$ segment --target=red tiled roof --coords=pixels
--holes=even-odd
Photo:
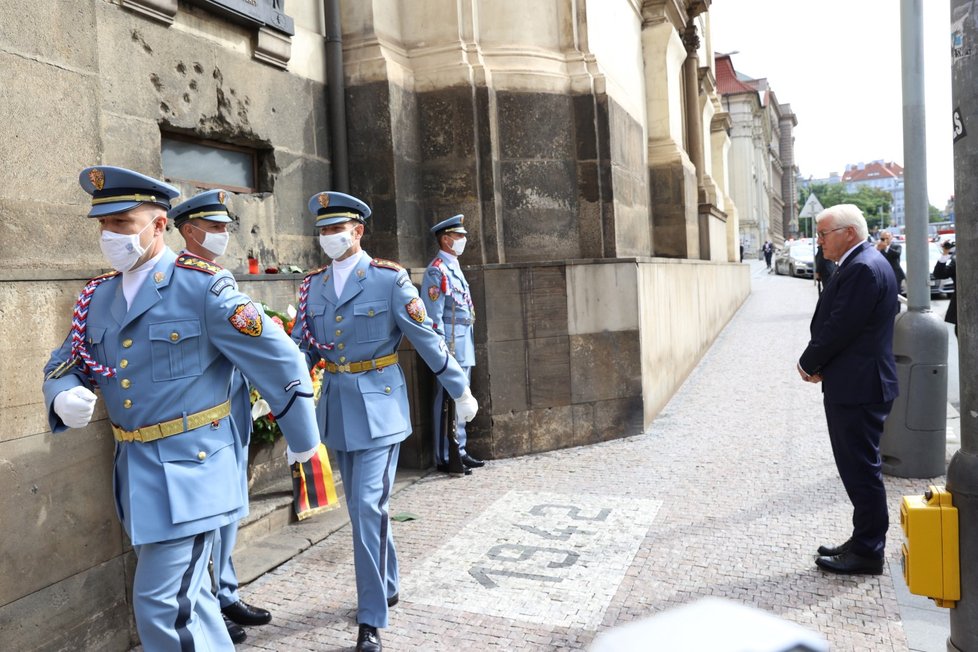
[[[717,86],[718,91],[721,95],[751,92],[757,92],[757,89],[739,79],[732,63],[730,55],[719,55],[715,59]]]
[[[864,165],[861,169],[856,165],[849,165],[842,178],[842,183],[851,182],[866,181],[883,178],[899,178],[903,176],[903,168],[898,164],[894,162],[873,161]]]

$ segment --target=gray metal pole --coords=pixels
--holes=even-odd
[[[908,311],[930,310],[929,265],[927,230],[929,204],[927,190],[926,145],[924,93],[922,0],[901,0],[901,34],[905,200],[906,219],[907,277]]]
[[[978,82],[978,59],[972,54],[978,42],[978,9],[971,0],[952,0],[950,18],[952,37],[952,105],[954,113],[954,157],[955,213],[966,217],[956,221],[956,280],[959,366],[960,372],[960,414],[961,446],[952,459],[947,475],[947,487],[958,510],[961,581],[961,599],[950,613],[950,634],[947,649],[954,652],[978,650],[978,378],[973,372],[978,354],[978,298],[974,292],[978,278],[975,254],[978,249],[978,233],[973,216],[978,212],[978,185],[974,182],[978,171]]]
[[[885,423],[880,448],[883,472],[900,477],[927,478],[943,475],[946,468],[947,360],[947,331],[942,320],[930,310],[928,246],[926,228],[928,213],[926,182],[926,148],[924,102],[922,0],[901,0],[901,34],[903,97],[903,125],[905,169],[906,226],[908,309],[896,317],[893,346],[899,384],[899,394]]]

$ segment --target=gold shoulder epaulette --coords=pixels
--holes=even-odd
[[[312,277],[326,270],[330,266],[326,265],[308,272],[304,275],[304,278]]]
[[[405,269],[395,262],[385,259],[373,258],[370,263],[372,266],[398,271]]]
[[[213,275],[223,271],[224,268],[217,264],[189,254],[181,254],[176,260],[176,266],[180,267],[204,272]]]
[[[112,271],[97,276],[89,280],[89,282],[99,280],[110,278],[121,273],[117,271]]]

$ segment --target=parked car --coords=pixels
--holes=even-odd
[[[774,262],[775,273],[779,275],[785,275],[810,278],[814,277],[814,250],[812,238],[806,238],[787,242],[777,255]]]
[[[955,289],[954,279],[935,279],[933,273],[934,268],[940,257],[943,253],[940,246],[935,242],[928,242],[928,266],[929,284],[931,296],[954,293]],[[902,247],[900,263],[905,273],[907,273],[907,248],[905,242]]]

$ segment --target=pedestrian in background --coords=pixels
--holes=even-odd
[[[942,254],[935,265],[933,272],[935,279],[952,279],[955,284],[954,291],[951,295],[945,316],[945,321],[954,325],[954,330],[956,337],[958,334],[958,327],[956,317],[956,298],[959,290],[956,280],[956,266],[955,243],[949,240],[942,243]]]
[[[828,283],[836,270],[836,263],[826,258],[821,245],[818,245],[814,256],[815,262],[815,279],[819,296],[823,289],[824,285]]]
[[[448,351],[443,338],[432,329],[432,322],[406,270],[391,261],[371,258],[360,246],[370,208],[359,199],[340,192],[320,192],[308,201],[323,251],[333,263],[306,276],[299,288],[298,310],[292,336],[306,354],[310,369],[320,360],[326,361],[317,411],[323,443],[336,454],[351,522],[357,592],[358,652],[380,652],[382,645],[378,629],[388,627],[388,609],[399,601],[399,574],[389,515],[389,502],[401,443],[412,433],[406,381],[398,361],[398,347],[405,334],[423,361],[428,365],[456,402],[457,417],[468,423],[479,409],[471,393],[466,374]]]
[[[475,364],[474,327],[475,311],[469,287],[459,263],[459,258],[465,249],[467,232],[463,226],[464,216],[457,215],[440,222],[430,229],[439,246],[439,251],[427,267],[421,289],[421,296],[428,314],[432,320],[434,330],[444,339],[448,348],[470,380],[472,368]],[[445,394],[440,384],[436,382],[433,405],[433,432],[436,470],[446,473],[451,471],[449,464],[449,433],[442,432],[442,410]],[[470,469],[484,466],[484,462],[469,455],[466,448],[467,439],[464,420],[457,420],[456,435],[459,456],[466,476],[471,473]]]
[[[772,242],[766,239],[762,247],[762,251],[765,261],[767,269],[771,271],[772,265],[772,259],[774,251],[774,246]]]
[[[898,292],[902,293],[904,283],[906,276],[901,263],[902,246],[894,242],[892,234],[888,230],[884,230],[879,233],[879,239],[876,246],[890,264],[896,278]]]
[[[819,546],[816,565],[825,571],[843,574],[882,574],[888,518],[885,489],[882,478],[879,446],[885,420],[898,393],[898,384],[892,347],[897,296],[895,276],[889,263],[867,240],[866,222],[859,208],[848,203],[824,209],[817,217],[817,236],[827,258],[839,263],[833,282],[827,285],[819,299],[811,323],[811,339],[796,365],[802,380],[822,384],[823,401],[833,454],[842,481],[853,507],[852,536],[840,546]]]
[[[92,417],[99,389],[116,443],[113,470],[115,507],[137,557],[132,590],[133,609],[140,640],[145,650],[233,650],[207,570],[218,529],[236,520],[245,502],[235,444],[236,435],[229,419],[231,377],[236,365],[253,380],[269,403],[290,446],[303,461],[311,459],[319,447],[310,378],[297,347],[280,328],[263,328],[264,312],[237,289],[233,276],[218,266],[191,255],[178,256],[163,243],[168,210],[178,191],[169,184],[123,168],[96,165],[80,172],[80,185],[93,199],[89,217],[99,220],[101,252],[115,272],[91,279],[76,303],[70,335],[51,356],[44,370],[43,390],[52,432],[85,427]]]
[[[235,519],[218,530],[213,549],[215,592],[218,598],[226,627],[233,643],[242,643],[248,636],[242,626],[257,626],[271,622],[271,612],[253,606],[241,600],[238,591],[238,580],[231,555],[237,539],[239,521],[248,514],[248,451],[253,424],[250,399],[251,385],[236,367],[231,380],[231,422],[236,434],[235,451],[238,459],[240,484],[244,502]],[[229,242],[228,225],[232,221],[226,205],[229,193],[219,188],[203,192],[170,209],[168,216],[185,241],[184,253],[195,256],[200,260],[213,263],[225,253]]]

